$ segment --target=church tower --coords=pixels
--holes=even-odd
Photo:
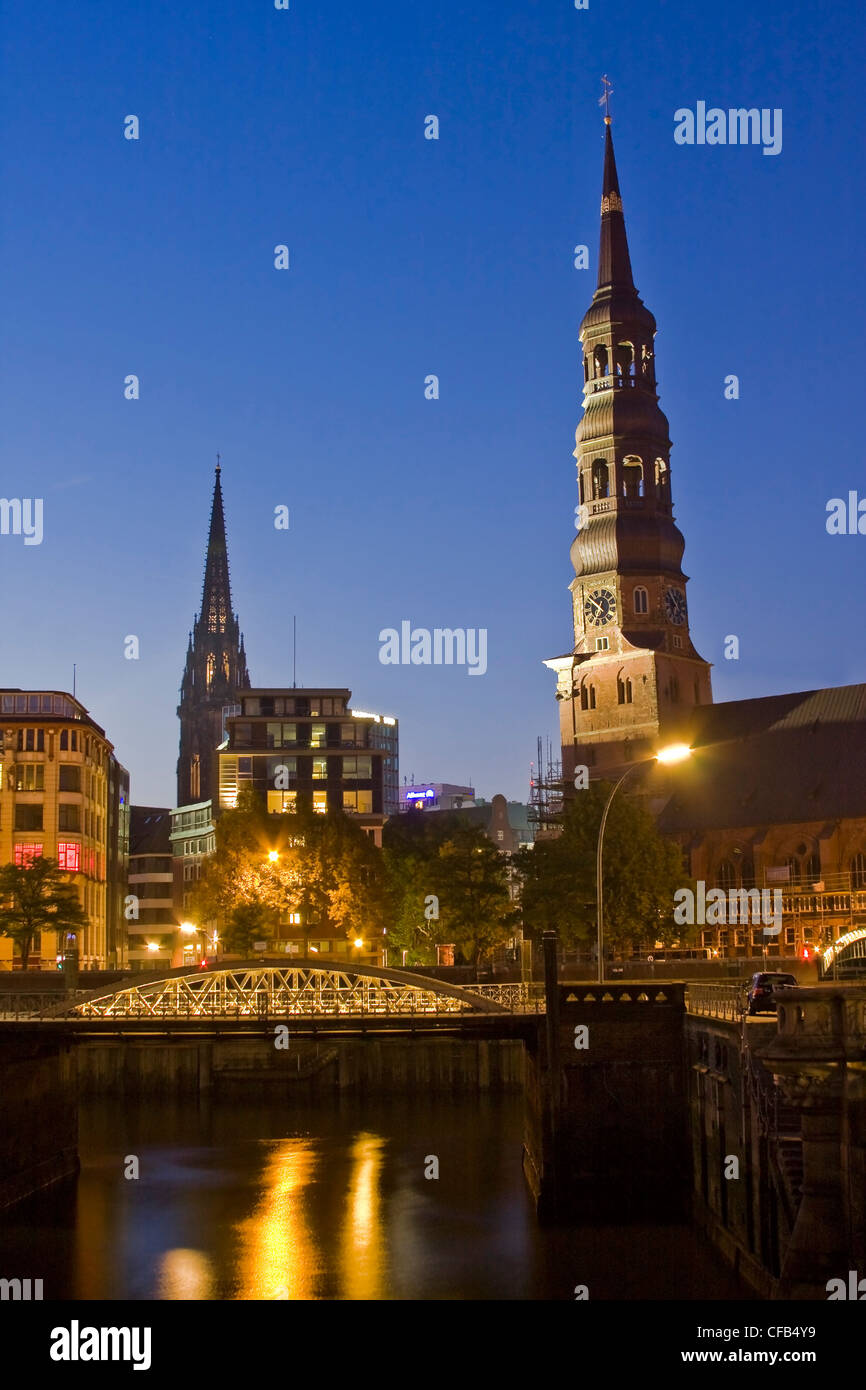
[[[180,720],[180,748],[177,769],[177,805],[186,805],[211,799],[217,804],[218,761],[214,753],[223,738],[223,710],[235,702],[237,691],[250,686],[243,640],[236,615],[232,613],[223,503],[219,460],[216,469],[206,560],[201,612],[190,635],[177,712]]]
[[[584,415],[575,434],[579,500],[575,511],[578,534],[571,546],[574,651],[544,663],[556,671],[565,785],[572,785],[576,766],[588,766],[590,777],[609,777],[673,739],[694,705],[712,702],[709,664],[700,657],[690,640],[685,576],[681,567],[685,541],[673,518],[668,421],[658,405],[654,352],[655,318],[639,298],[633,280],[609,116],[605,117],[605,148],[597,289],[582,322]]]

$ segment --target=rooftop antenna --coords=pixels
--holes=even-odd
[[[297,688],[296,675],[296,615],[293,615],[293,688]]]
[[[73,663],[73,699],[76,695],[76,676],[77,668],[76,663]]]

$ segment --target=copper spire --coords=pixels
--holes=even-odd
[[[601,224],[599,256],[598,289],[609,287],[634,290],[634,286],[613,146],[610,118],[608,114],[605,118],[605,151],[601,208]]]

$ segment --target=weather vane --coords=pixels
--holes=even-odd
[[[598,104],[605,107],[605,115],[604,119],[606,124],[610,124],[611,119],[609,105],[609,100],[613,89],[606,73],[602,78],[603,88],[603,93],[599,100]]]
[[[219,472],[221,468],[221,456],[219,452],[216,454],[217,466],[217,471]]]

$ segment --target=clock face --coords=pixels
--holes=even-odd
[[[586,598],[584,605],[584,613],[587,620],[592,625],[601,626],[612,622],[616,615],[616,598],[614,593],[605,587],[592,591]]]
[[[669,620],[676,625],[683,625],[686,621],[687,611],[685,595],[682,591],[673,588],[669,588],[665,591],[664,600],[665,609]]]

